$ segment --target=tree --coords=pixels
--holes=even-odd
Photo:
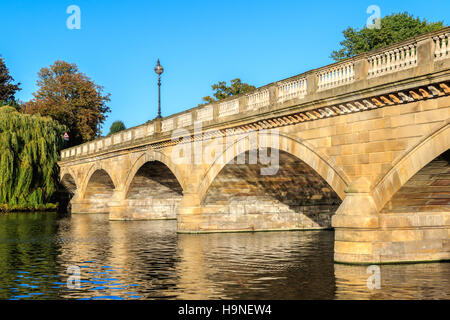
[[[8,106],[0,107],[0,207],[27,209],[37,209],[45,205],[55,191],[58,179],[57,164],[60,150],[63,142],[62,136],[66,128],[50,118],[20,113],[15,108]]]
[[[9,73],[9,69],[7,68],[5,63],[2,57],[0,57],[0,105],[4,105],[8,104],[12,105],[17,106],[17,104],[15,100],[15,96],[16,92],[21,90],[20,83],[14,84],[14,80]]]
[[[403,13],[395,13],[380,19],[381,29],[370,29],[366,27],[362,29],[354,29],[350,27],[343,31],[345,40],[340,43],[341,49],[332,53],[331,58],[338,61],[378,48],[383,47],[398,42],[429,32],[443,28],[443,22],[428,22],[412,16],[405,12]]]
[[[110,94],[103,95],[103,87],[96,84],[88,77],[79,71],[77,66],[63,61],[57,61],[48,68],[42,68],[38,74],[38,79],[37,84],[39,88],[37,92],[33,94],[35,98],[24,105],[24,112],[33,114],[38,113],[45,116],[49,116],[67,126],[70,134],[70,146],[76,145],[93,139],[97,136],[101,134],[100,128],[101,124],[106,120],[106,115],[111,109],[105,104],[110,101]]]
[[[116,121],[111,125],[109,135],[125,130],[126,128],[123,122],[121,121]]]
[[[212,95],[216,98],[209,96],[203,97],[203,101],[207,103],[211,103],[211,102],[224,99],[228,97],[248,92],[257,88],[246,83],[242,83],[240,79],[239,78],[231,80],[231,85],[227,87],[227,83],[221,81],[216,84],[212,85],[212,89],[216,92]]]

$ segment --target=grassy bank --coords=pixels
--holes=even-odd
[[[28,206],[30,207],[24,206],[9,206],[6,204],[0,204],[0,213],[19,212],[25,212],[46,211],[56,211],[58,208],[58,204],[50,203],[46,203],[48,204],[42,204],[34,206]]]

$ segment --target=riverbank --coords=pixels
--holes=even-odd
[[[10,206],[7,204],[0,204],[0,214],[4,213],[19,212],[30,212],[51,211],[57,211],[59,206],[58,203],[46,203],[48,204],[44,204],[35,206]]]

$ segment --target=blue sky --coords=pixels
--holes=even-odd
[[[380,7],[382,16],[397,12],[407,11],[412,14],[431,21],[443,20],[445,24],[450,25],[450,0],[367,1],[283,1],[214,1],[137,0],[119,1],[94,0],[88,1],[75,0],[65,1],[1,0],[0,9],[2,20],[0,51],[16,81],[21,81],[23,90],[16,97],[27,102],[36,90],[37,72],[43,67],[48,66],[58,59],[78,64],[80,70],[111,94],[111,111],[102,130],[107,133],[112,122],[121,119],[128,128],[154,118],[157,111],[157,77],[153,70],[158,57],[165,70],[162,79],[162,114],[166,116],[196,106],[203,96],[212,94],[211,85],[215,82],[239,78],[248,83],[259,86],[288,77],[331,63],[330,53],[339,47],[343,31],[347,26],[362,27],[369,16],[366,12],[367,6],[376,5]],[[81,10],[81,30],[69,30],[66,26],[67,15],[66,10],[69,5],[78,5]]]

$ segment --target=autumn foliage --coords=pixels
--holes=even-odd
[[[40,114],[44,116],[49,116],[53,119],[68,127],[70,137],[69,146],[80,144],[94,139],[101,134],[100,129],[101,124],[105,121],[106,115],[110,110],[106,103],[110,101],[109,94],[103,94],[103,87],[96,84],[88,77],[79,71],[77,66],[63,61],[57,61],[48,68],[42,68],[38,74],[38,79],[37,84],[39,88],[32,100],[25,104],[23,111],[30,114]]]

